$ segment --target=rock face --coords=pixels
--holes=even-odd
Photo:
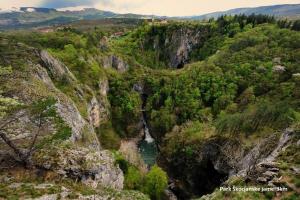
[[[73,101],[69,99],[66,95],[56,88],[53,83],[46,70],[40,65],[35,65],[35,71],[34,75],[44,83],[48,91],[52,91],[57,101],[56,107],[58,113],[62,118],[69,126],[72,130],[72,136],[71,140],[75,142],[83,138],[83,131],[95,138],[91,145],[98,149],[100,145],[93,132],[94,132],[93,127],[88,124],[82,117]],[[49,61],[44,63],[46,68],[53,74],[57,74],[55,79],[63,76],[68,78],[76,84],[76,79],[66,66],[61,63],[46,52],[42,50],[40,54],[42,60]]]
[[[175,154],[172,158],[168,157],[166,162],[167,162],[168,175],[174,180],[170,189],[174,192],[179,199],[190,199],[194,195],[202,195],[210,193],[214,191],[215,187],[218,187],[222,182],[226,180],[231,169],[234,157],[230,158],[225,154],[230,153],[240,152],[240,147],[239,143],[223,138],[214,138],[204,142],[196,148],[195,153],[187,158],[185,152]],[[229,152],[225,152],[227,148]],[[163,162],[163,159],[160,160]]]
[[[242,176],[245,176],[247,171],[250,165],[250,167],[257,164],[260,165],[268,167],[268,168],[272,167],[275,168],[276,166],[272,166],[273,161],[274,161],[279,154],[280,152],[284,151],[284,150],[289,143],[294,134],[294,130],[290,129],[285,129],[282,133],[279,139],[278,139],[273,135],[268,138],[267,138],[257,145],[246,154],[237,164],[238,174]],[[268,147],[267,149],[265,148]]]
[[[101,147],[97,137],[92,126],[98,127],[103,120],[107,119],[108,112],[107,105],[103,105],[108,102],[106,95],[108,88],[108,84],[107,80],[99,83],[99,92],[101,95],[99,98],[93,97],[87,109],[89,114],[90,124],[82,117],[74,103],[64,94],[57,89],[52,82],[46,71],[39,66],[37,66],[37,77],[47,85],[49,91],[54,91],[57,99],[57,111],[62,118],[72,129],[72,138],[70,138],[72,143],[68,148],[60,147],[53,147],[50,152],[46,150],[38,152],[36,158],[37,164],[47,169],[55,171],[62,175],[71,177],[82,180],[85,183],[95,187],[99,184],[111,187],[117,189],[122,189],[124,179],[123,174],[119,167],[115,166],[113,157],[109,152],[101,150]],[[56,77],[65,77],[70,80],[75,84],[78,83],[76,79],[68,69],[67,67],[52,57],[44,51],[41,50],[40,57],[44,65],[51,74]],[[85,140],[85,146],[81,147],[74,145],[79,140]]]
[[[280,179],[280,171],[276,162],[276,158],[281,152],[285,150],[290,143],[295,133],[292,129],[285,129],[280,135],[273,134],[253,147],[251,150],[246,152],[238,142],[227,138],[214,138],[203,141],[202,145],[193,147],[196,153],[187,157],[186,154],[179,152],[170,157],[165,160],[161,157],[161,163],[166,166],[167,166],[168,174],[173,181],[170,188],[180,199],[188,199],[194,195],[203,195],[211,192],[222,183],[232,176],[245,177],[249,178],[254,181],[272,186],[277,184]]]
[[[154,27],[152,31],[149,35],[145,40],[144,44],[145,48],[149,48],[156,51],[157,57],[160,61],[166,62],[166,65],[172,68],[182,68],[185,64],[189,62],[190,58],[190,53],[196,48],[202,45],[205,38],[208,37],[208,32],[209,28],[204,26],[191,28],[186,26],[180,26],[176,29],[172,29],[168,27],[160,26],[162,27]]]
[[[103,64],[102,62],[104,68],[113,68],[120,72],[124,72],[127,71],[129,67],[127,63],[125,62],[120,58],[114,55],[109,55],[111,56],[104,57],[103,62]]]
[[[65,77],[71,80],[75,80],[76,79],[72,73],[69,70],[63,63],[56,59],[45,50],[41,50],[39,53],[41,61],[41,64],[46,67],[50,74],[50,78],[51,77],[57,80],[62,79],[60,78]]]
[[[108,80],[106,79],[103,80],[99,81],[99,93],[101,94],[96,97],[96,96],[93,97],[88,106],[89,120],[89,121],[94,127],[98,127],[103,123],[107,122],[109,120],[110,116],[110,104],[107,97],[107,93],[109,89]]]
[[[11,92],[22,102],[28,104],[37,100],[43,99],[51,97],[56,99],[56,110],[65,125],[71,129],[71,138],[62,137],[54,140],[52,136],[57,134],[56,129],[50,129],[37,139],[42,142],[45,138],[47,143],[36,149],[32,157],[33,165],[50,171],[54,171],[63,176],[80,180],[86,184],[94,186],[101,185],[117,189],[122,189],[124,179],[123,174],[119,167],[115,164],[113,154],[101,149],[100,143],[94,130],[93,123],[88,122],[88,117],[84,117],[70,96],[69,96],[55,86],[54,81],[67,80],[66,86],[70,86],[70,90],[80,99],[80,96],[84,96],[86,86],[80,84],[66,66],[47,52],[43,50],[41,51],[31,48],[30,53],[31,57],[23,59],[26,66],[26,74],[14,78],[7,81],[10,86]],[[99,89],[101,91],[92,91],[92,93],[99,94],[96,101],[100,102],[101,96],[107,92],[108,83],[103,83]],[[85,109],[88,111],[88,104],[84,98],[82,98],[81,111]],[[0,143],[1,154],[11,154],[7,150],[2,151],[2,143]],[[29,52],[26,46],[21,46],[23,52]],[[94,123],[102,120],[95,118]],[[19,143],[24,144],[21,137]],[[57,127],[53,123],[50,127]]]
[[[47,149],[37,152],[34,158],[36,163],[46,169],[52,170],[63,176],[70,177],[80,180],[84,183],[91,186],[96,188],[100,184],[104,186],[108,186],[115,189],[123,189],[123,183],[124,179],[123,172],[117,167],[115,167],[114,159],[110,152],[106,151],[94,151],[88,148],[82,147],[77,147],[71,144],[66,143],[64,146],[51,146],[51,148]]]

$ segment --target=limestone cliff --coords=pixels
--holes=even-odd
[[[103,67],[106,68],[113,68],[120,72],[125,72],[129,67],[127,63],[122,59],[114,55],[111,55],[104,57],[102,63]]]
[[[190,61],[191,57],[191,52],[199,47],[203,44],[205,40],[208,36],[209,30],[209,26],[204,26],[194,27],[184,26],[178,25],[178,27],[161,26],[157,26],[152,27],[152,29],[147,35],[144,40],[144,44],[142,45],[144,48],[154,50],[156,53],[158,61],[163,61],[168,66],[175,68],[181,68]]]
[[[119,167],[114,163],[114,159],[112,154],[102,149],[94,130],[93,124],[95,127],[101,122],[100,118],[105,118],[101,110],[87,112],[89,109],[87,106],[80,109],[84,110],[91,115],[97,113],[97,117],[90,116],[87,118],[82,115],[78,108],[79,103],[72,100],[77,98],[85,100],[79,96],[85,96],[86,86],[82,85],[69,70],[70,69],[52,56],[46,51],[41,51],[21,44],[14,46],[16,52],[25,52],[30,56],[25,56],[21,57],[23,68],[18,70],[15,61],[7,55],[3,55],[6,62],[11,64],[13,68],[13,74],[9,77],[1,77],[1,81],[5,80],[1,88],[8,95],[6,88],[9,88],[9,94],[24,104],[28,104],[37,100],[51,97],[56,100],[55,108],[58,114],[65,124],[71,128],[71,134],[69,138],[64,141],[59,140],[55,141],[49,140],[46,146],[42,146],[35,151],[32,158],[32,162],[34,166],[54,172],[68,178],[74,178],[94,187],[101,185],[112,188],[119,189],[123,189],[123,174]],[[56,134],[55,125],[48,124],[47,132],[38,138],[38,142],[42,142]],[[58,87],[60,81],[64,80],[72,89],[73,94],[78,95],[72,98]],[[1,157],[6,158],[5,154],[12,154],[6,144],[1,141]],[[32,139],[31,137],[21,137],[17,144],[21,146]],[[100,96],[106,95],[106,86],[100,86],[104,83],[99,83]],[[96,97],[92,97],[91,103],[96,101]],[[6,41],[2,41],[1,45],[7,45]],[[89,105],[87,102],[79,105]],[[28,114],[27,118],[30,118],[30,114]]]

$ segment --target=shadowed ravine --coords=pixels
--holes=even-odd
[[[139,151],[144,161],[148,166],[149,167],[155,164],[158,152],[157,150],[157,146],[154,138],[152,137],[147,124],[147,119],[146,115],[145,108],[147,101],[147,95],[145,94],[141,94],[142,102],[142,118],[143,128],[144,134],[143,139],[139,144]]]

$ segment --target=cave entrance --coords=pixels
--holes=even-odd
[[[198,189],[196,189],[195,194],[200,196],[212,193],[215,189],[221,185],[228,177],[228,175],[229,174],[220,172],[215,169],[213,164],[212,161],[209,160],[206,165],[202,169],[203,171],[199,173],[199,175],[197,179],[195,179],[195,185],[196,185]]]
[[[196,166],[186,172],[181,171],[180,174],[185,173],[185,176],[181,177],[175,185],[176,187],[170,188],[177,197],[182,200],[187,200],[193,198],[198,198],[204,195],[211,193],[223,183],[228,178],[228,174],[220,172],[214,168],[213,161],[208,160],[203,162]]]
[[[182,69],[184,66],[185,65],[184,62],[180,62],[177,66],[177,69]]]

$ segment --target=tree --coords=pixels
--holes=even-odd
[[[147,195],[148,193],[151,198],[151,199],[160,200],[164,191],[167,187],[168,180],[166,172],[164,172],[161,168],[156,165],[154,165],[146,176],[145,178],[144,191]]]
[[[4,142],[8,146],[13,150],[16,160],[23,164],[27,167],[31,165],[30,157],[37,148],[37,143],[38,139],[45,131],[51,127],[51,121],[55,120],[56,116],[56,113],[54,105],[55,104],[55,100],[51,98],[46,98],[48,99],[38,101],[28,106],[26,106],[19,104],[8,110],[0,117],[0,137]],[[21,144],[19,144],[13,139],[17,136],[21,136],[25,133],[29,133],[29,135],[23,137],[28,138],[28,141]],[[0,98],[0,100],[4,98]]]
[[[299,31],[300,31],[300,20],[297,20],[293,23],[292,30]]]

